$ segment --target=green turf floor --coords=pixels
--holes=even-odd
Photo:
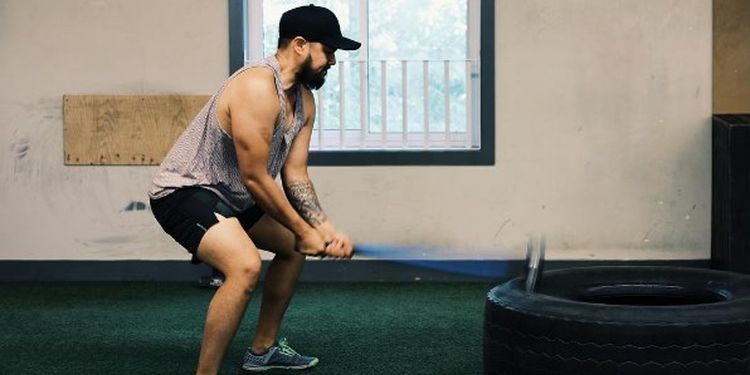
[[[0,374],[194,374],[205,312],[213,291],[182,283],[72,283],[0,284]],[[315,369],[294,373],[327,375],[478,374],[482,372],[482,326],[485,295],[492,285],[485,283],[336,283],[332,284],[311,283],[300,285],[282,327],[282,333],[294,348],[303,353],[318,356],[321,361]],[[255,327],[260,299],[259,290],[254,296],[240,329],[225,358],[221,374],[242,374],[237,365]],[[265,374],[290,373],[277,371]]]

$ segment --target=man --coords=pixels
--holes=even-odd
[[[283,14],[279,26],[279,46],[275,55],[244,67],[227,79],[173,146],[154,177],[149,193],[153,214],[164,230],[192,254],[194,263],[205,262],[224,274],[225,280],[212,299],[208,309],[197,369],[197,374],[216,374],[228,345],[235,334],[259,277],[261,266],[258,248],[276,252],[264,280],[262,305],[255,335],[243,359],[243,369],[251,371],[260,371],[272,368],[304,369],[318,364],[317,358],[300,355],[289,347],[285,339],[277,340],[279,328],[307,254],[349,259],[352,255],[352,240],[337,229],[321,208],[307,171],[308,153],[316,106],[310,90],[320,88],[324,83],[327,70],[336,63],[334,54],[337,49],[356,50],[361,44],[343,37],[336,16],[328,9],[311,5],[293,9]],[[275,182],[275,177],[280,173],[284,192]]]

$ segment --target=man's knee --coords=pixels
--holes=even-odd
[[[236,262],[228,271],[226,275],[227,280],[231,279],[236,282],[241,284],[249,292],[253,292],[261,273],[261,263],[260,259],[248,259],[242,261]]]

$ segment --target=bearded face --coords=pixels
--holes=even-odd
[[[325,77],[330,66],[330,65],[324,66],[321,70],[317,71],[312,68],[312,57],[308,56],[306,60],[304,61],[296,75],[296,81],[304,85],[309,89],[316,90],[322,87],[325,82]]]

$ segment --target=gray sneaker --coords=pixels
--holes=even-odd
[[[248,348],[245,353],[242,366],[243,370],[250,371],[264,371],[272,369],[306,369],[314,366],[319,362],[318,358],[305,356],[299,354],[288,345],[286,338],[281,338],[276,345],[270,347],[266,353],[262,355],[256,355]]]

